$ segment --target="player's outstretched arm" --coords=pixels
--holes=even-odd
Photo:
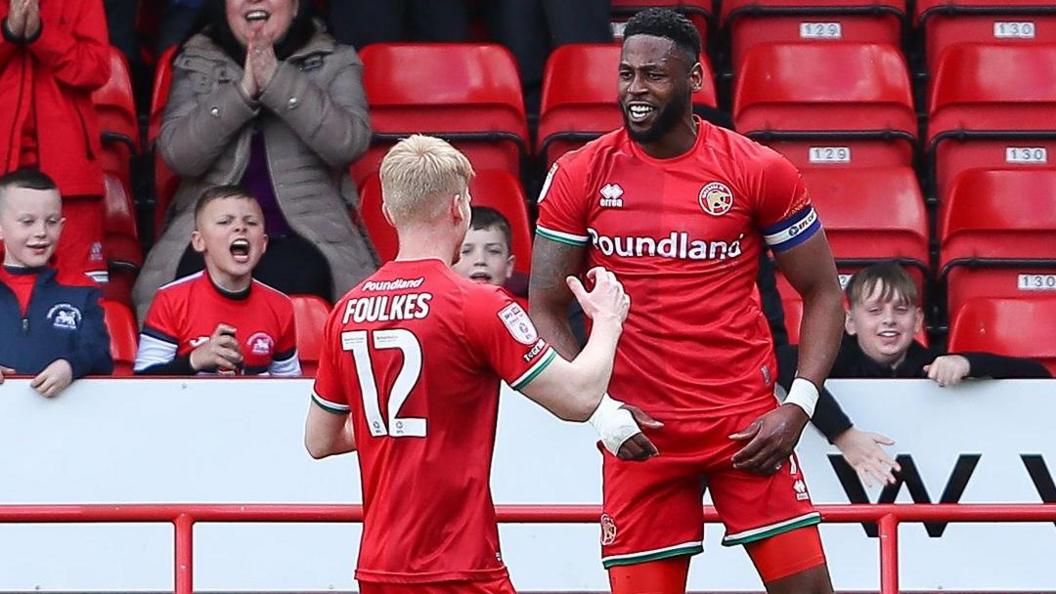
[[[577,277],[569,276],[566,280],[567,286],[580,303],[584,311],[593,321],[591,334],[584,349],[571,362],[559,356],[521,391],[562,419],[574,421],[589,421],[599,432],[606,447],[613,453],[624,459],[643,460],[657,453],[655,446],[642,434],[639,423],[652,429],[663,426],[643,412],[613,399],[605,393],[612,371],[615,351],[631,301],[613,274],[602,268],[594,268],[587,273],[588,281],[593,281],[594,289],[588,292]]]
[[[351,415],[346,413],[340,414],[325,410],[313,400],[309,405],[305,431],[305,445],[308,452],[313,458],[318,459],[333,455],[353,452],[356,448]]]

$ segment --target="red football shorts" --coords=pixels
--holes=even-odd
[[[603,565],[607,568],[702,552],[703,530],[702,500],[704,489],[709,489],[713,503],[726,529],[723,544],[727,546],[746,544],[820,522],[820,516],[813,507],[802,472],[794,455],[774,475],[762,476],[734,469],[730,458],[748,442],[731,440],[728,436],[746,428],[761,412],[699,420],[661,419],[665,426],[658,431],[649,431],[648,435],[658,447],[660,455],[645,462],[624,462],[605,451],[603,478],[604,503],[601,519]]]
[[[104,202],[99,197],[85,196],[63,197],[62,206],[65,221],[55,255],[55,265],[62,277],[69,278],[84,275],[97,283],[106,283],[108,279],[107,264],[103,249],[104,229]]]
[[[476,581],[455,581],[421,584],[398,584],[365,582],[359,581],[360,594],[517,594],[508,577],[504,576],[496,579]]]

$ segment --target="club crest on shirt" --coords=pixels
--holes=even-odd
[[[601,544],[605,546],[611,545],[614,543],[617,533],[617,528],[613,519],[610,515],[603,513],[600,518],[601,530]]]
[[[76,330],[80,325],[82,314],[80,310],[68,303],[60,303],[53,306],[47,313],[47,319],[51,321],[54,328],[65,330]]]
[[[258,355],[268,355],[272,353],[274,346],[274,339],[269,335],[263,332],[258,332],[251,335],[247,341],[247,345],[252,353]]]
[[[711,182],[704,186],[698,194],[698,202],[701,208],[707,213],[713,216],[720,216],[725,214],[732,208],[734,199],[732,192],[726,185],[720,182]]]
[[[525,311],[517,303],[511,303],[499,311],[498,315],[512,337],[518,342],[525,345],[533,345],[538,339],[538,335],[535,327]]]

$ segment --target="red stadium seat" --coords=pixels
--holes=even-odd
[[[623,30],[628,20],[636,13],[646,8],[655,7],[669,8],[680,12],[692,22],[700,34],[703,49],[707,47],[709,24],[713,17],[711,0],[611,0],[611,11],[614,36],[618,38],[623,38]]]
[[[843,41],[886,44],[898,49],[901,45],[903,24],[906,18],[906,0],[723,0],[722,5],[722,25],[729,32],[733,69],[737,71],[746,52],[757,45],[767,43],[809,42],[826,43]]]
[[[314,376],[317,369],[324,331],[331,307],[329,303],[319,297],[312,295],[292,295],[291,299],[293,304],[296,328],[296,343],[303,376]]]
[[[123,55],[118,49],[110,47],[110,76],[106,84],[92,93],[92,99],[97,116],[103,144],[101,159],[104,171],[117,176],[129,192],[131,188],[130,160],[139,150],[139,129],[128,66]]]
[[[618,103],[618,70],[621,52],[619,45],[603,44],[572,44],[559,47],[550,55],[544,72],[537,149],[537,153],[543,155],[548,165],[564,153],[622,125],[622,115]],[[707,55],[703,55],[700,60],[704,70],[703,88],[692,97],[693,104],[715,107],[717,103],[713,73]]]
[[[1050,163],[1049,153],[1056,150],[1056,45],[1032,46],[991,46],[975,44],[957,44],[947,49],[942,55],[930,89],[928,136],[932,155],[937,196],[943,198],[958,173],[973,168],[1039,167]]]
[[[914,265],[923,268],[929,260],[927,217],[924,200],[913,169],[906,167],[860,168],[842,170],[820,169],[804,169],[803,176],[821,220],[834,255],[838,262],[849,261],[898,259],[912,261]]]
[[[173,60],[178,49],[176,46],[168,49],[159,57],[156,67],[151,99],[151,107],[148,130],[148,143],[154,154],[155,196],[156,200],[154,208],[154,231],[155,237],[160,235],[164,223],[165,213],[179,185],[179,178],[164,162],[156,150],[154,144],[160,132],[160,128],[172,81]]]
[[[840,42],[825,45],[806,43],[759,45],[748,52],[736,81],[733,116],[738,131],[786,153],[795,162],[803,160],[810,164],[831,162],[828,152],[840,157],[837,162],[854,162],[856,166],[912,165],[917,126],[907,66],[901,53],[891,46]]]
[[[950,326],[949,350],[953,352],[986,351],[1012,356],[1033,358],[1044,364],[1052,373],[1056,374],[1056,341],[1052,341],[1052,329],[1056,327],[1056,296],[1048,295],[1027,299],[977,298],[968,300],[956,313]]]
[[[113,376],[131,376],[137,351],[138,337],[138,331],[132,311],[127,304],[103,299],[102,304],[104,312],[104,319],[111,341],[111,354],[114,364]]]
[[[376,44],[366,47],[360,55],[364,63],[364,84],[370,108],[371,125],[374,133],[373,146],[351,167],[353,179],[359,184],[376,171],[387,149],[399,139],[414,133],[425,133],[445,138],[465,152],[477,170],[493,169],[504,170],[519,175],[521,158],[528,150],[528,132],[518,71],[512,54],[502,46],[489,44]]]
[[[491,207],[502,213],[510,223],[513,239],[512,252],[515,257],[515,271],[526,275],[530,271],[532,240],[524,193],[517,178],[508,172],[486,170],[478,172],[469,185],[473,205]],[[398,242],[395,230],[385,219],[382,210],[382,196],[379,178],[375,173],[360,189],[361,215],[368,234],[382,262],[393,260],[398,252]]]
[[[923,31],[927,67],[930,72],[934,72],[943,51],[954,44],[963,43],[1010,44],[1027,45],[1039,43],[1056,43],[1056,4],[1046,0],[916,0],[915,23]]]
[[[1056,169],[1037,170],[970,170],[959,176],[942,211],[943,217],[940,228],[942,272],[947,282],[948,312],[956,312],[962,304],[975,297],[1002,297],[1017,298],[1046,293],[1056,294]]]
[[[104,177],[106,192],[104,200],[104,225],[107,248],[106,252],[109,260],[137,268],[142,265],[142,253],[135,224],[135,212],[131,197],[126,194],[123,186],[118,179],[109,174]]]

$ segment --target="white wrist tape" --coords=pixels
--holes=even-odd
[[[793,382],[784,403],[787,404],[795,404],[804,410],[809,418],[812,418],[814,413],[819,396],[818,388],[810,381],[800,377],[796,377]]]
[[[605,448],[615,456],[625,441],[641,431],[630,412],[622,407],[623,403],[612,398],[606,393],[602,397],[597,408],[588,421],[598,433]]]

